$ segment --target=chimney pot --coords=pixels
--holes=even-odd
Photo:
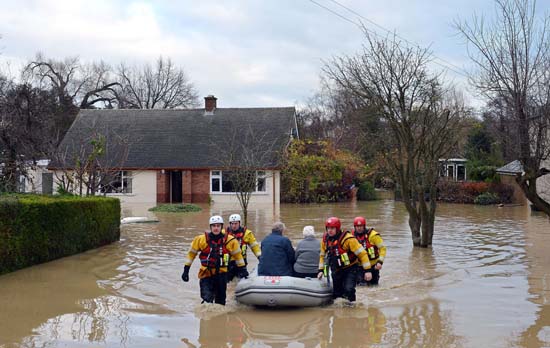
[[[213,95],[209,95],[204,98],[205,100],[205,113],[213,114],[217,106],[217,98]]]

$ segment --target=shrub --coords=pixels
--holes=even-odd
[[[81,252],[117,241],[120,237],[120,203],[118,199],[101,197],[48,196],[16,194],[0,196],[0,274]]]
[[[357,199],[363,201],[377,200],[375,189],[374,186],[371,182],[367,181],[361,184],[358,189],[357,194]]]
[[[169,212],[174,213],[189,212],[197,212],[203,210],[200,207],[193,204],[161,204],[149,209],[149,211],[158,212]]]
[[[335,202],[349,199],[351,185],[358,179],[363,180],[367,168],[363,161],[356,155],[346,151],[336,149],[327,141],[294,140],[288,149],[285,165],[281,172],[281,201],[289,203],[310,203]]]
[[[502,203],[511,203],[514,192],[514,188],[510,185],[501,183],[494,183],[489,186],[489,192],[493,193],[499,198],[499,202]]]
[[[480,166],[469,168],[468,174],[469,180],[477,181],[481,181],[489,183],[500,183],[500,177],[496,171],[498,167],[494,166],[483,165]]]
[[[490,192],[486,192],[477,196],[474,200],[474,204],[485,205],[496,204],[500,202],[499,197],[495,194]]]

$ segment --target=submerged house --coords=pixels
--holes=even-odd
[[[58,148],[59,158],[50,164],[49,169],[55,172],[55,182],[65,173],[78,165],[77,159],[90,155],[90,143],[104,143],[104,148],[98,156],[100,164],[116,171],[114,180],[108,185],[101,187],[101,192],[111,196],[117,196],[124,202],[147,203],[175,203],[236,202],[235,186],[231,181],[231,173],[238,170],[241,164],[250,169],[252,160],[254,170],[248,170],[257,179],[250,202],[261,203],[280,203],[280,159],[291,139],[298,136],[295,107],[245,108],[217,108],[217,98],[208,95],[205,99],[205,107],[197,109],[143,110],[124,109],[114,110],[81,110]]]

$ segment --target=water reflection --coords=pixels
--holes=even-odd
[[[194,344],[190,338],[183,338],[182,342],[191,347],[293,347],[369,347],[373,344],[380,344],[386,331],[386,318],[381,310],[373,307],[367,308],[329,308],[320,311],[311,309],[279,310],[243,309],[233,312],[203,316],[200,320],[200,326],[198,344]]]
[[[204,230],[210,214],[217,213],[226,216],[236,211],[234,206],[204,206],[202,212],[187,214],[155,214],[161,223],[123,226],[121,242],[104,248],[27,269],[0,277],[0,347],[126,346],[199,347],[334,347],[389,347],[402,346],[427,347],[468,346],[497,347],[508,346],[531,347],[550,346],[550,265],[548,219],[532,215],[523,207],[507,208],[441,204],[436,222],[436,231],[433,249],[413,249],[405,209],[392,201],[320,205],[282,205],[280,209],[257,207],[251,211],[249,226],[260,239],[267,235],[272,222],[281,219],[289,228],[288,236],[295,242],[302,238],[302,227],[309,224],[322,232],[324,219],[331,214],[341,217],[347,229],[356,215],[365,215],[369,223],[380,231],[389,249],[379,288],[358,288],[358,303],[350,308],[338,303],[322,308],[276,311],[258,310],[236,304],[232,296],[235,284],[228,286],[228,305],[221,311],[200,310],[199,285],[194,276],[188,284],[181,283],[180,276],[185,252],[194,236]],[[254,257],[249,257],[251,269],[257,262]],[[196,275],[196,263],[190,272]],[[134,215],[126,207],[125,214]]]
[[[529,219],[526,224],[525,244],[529,290],[531,296],[530,300],[539,306],[535,320],[521,334],[518,340],[520,345],[526,347],[546,347],[550,346],[550,274],[548,268],[550,264],[550,254],[548,251],[550,244],[550,235],[548,232],[548,226],[543,219]]]

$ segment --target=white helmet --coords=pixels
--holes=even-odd
[[[238,214],[231,214],[229,218],[229,222],[240,222],[241,220],[241,216]]]
[[[215,216],[211,216],[209,220],[209,225],[216,224],[222,224],[222,226],[224,222],[222,217],[218,215],[213,215]]]

